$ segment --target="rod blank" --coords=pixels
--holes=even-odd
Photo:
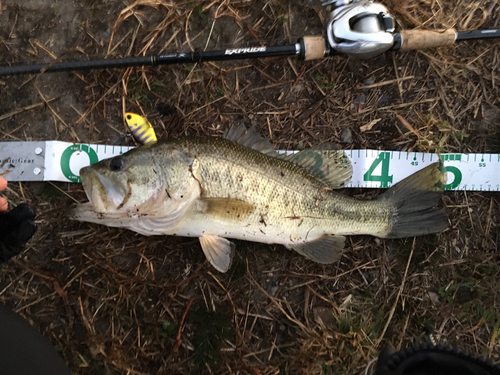
[[[34,74],[41,73],[46,68],[46,72],[59,72],[79,70],[88,70],[126,67],[144,65],[153,65],[152,58],[155,58],[150,56],[151,57],[135,57],[104,60],[72,61],[74,62],[57,62],[53,64],[44,64],[44,63],[29,65],[22,65],[6,67],[0,67],[0,76],[16,75],[23,74]]]
[[[492,29],[490,30],[483,30],[465,31],[461,31],[457,32],[457,39],[456,37],[457,42],[459,41],[468,40],[481,39],[500,38],[500,29]]]
[[[176,54],[151,56],[122,58],[66,62],[58,62],[51,64],[44,64],[22,65],[6,67],[0,67],[0,76],[16,75],[21,74],[37,74],[43,71],[48,72],[54,72],[75,71],[130,67],[135,66],[167,65],[181,63],[191,63],[209,61],[234,60],[242,59],[267,57],[290,56],[300,54],[300,44],[272,47],[261,47],[239,48],[223,50],[202,52],[196,52]]]

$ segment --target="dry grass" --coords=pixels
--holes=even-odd
[[[452,226],[442,234],[406,240],[388,241],[362,236],[350,237],[346,254],[337,265],[317,265],[279,246],[239,242],[236,262],[228,274],[217,274],[205,260],[197,240],[166,237],[146,238],[127,231],[67,221],[64,210],[72,200],[57,189],[82,202],[84,193],[79,185],[11,184],[6,196],[13,202],[26,201],[38,207],[38,233],[20,257],[0,269],[0,300],[12,306],[51,339],[77,374],[325,374],[358,373],[388,343],[400,348],[420,340],[425,327],[433,332],[441,343],[451,344],[499,361],[500,295],[499,215],[500,201],[496,193],[447,192],[443,200]],[[343,129],[352,130],[352,141],[342,148],[463,152],[485,152],[499,122],[499,41],[477,41],[435,50],[385,55],[376,60],[356,61],[342,56],[305,63],[293,58],[211,63],[10,78],[0,81],[2,109],[2,140],[55,139],[103,143],[127,141],[121,115],[127,110],[147,114],[161,137],[183,134],[215,136],[236,122],[255,126],[279,148],[303,148],[326,142],[339,143]],[[4,1],[1,51],[9,62],[59,58],[114,57],[243,46],[288,44],[300,36],[320,34],[324,12],[318,4],[308,2],[224,0],[197,2],[139,0],[125,4],[119,1],[87,2],[73,11],[77,22],[66,27],[80,30],[62,46],[56,42],[61,29],[43,20],[62,17],[63,8],[50,8],[43,0],[19,7]],[[500,8],[497,2],[409,0],[386,2],[400,22],[400,27],[415,28],[455,27],[462,29],[498,27]],[[344,192],[361,197],[377,195],[377,191],[351,190]],[[37,43],[25,43],[36,36]]]

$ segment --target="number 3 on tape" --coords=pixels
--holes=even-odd
[[[380,188],[388,188],[393,181],[393,175],[389,175],[390,156],[390,152],[383,152],[379,154],[363,177],[364,181],[380,182]],[[381,171],[380,175],[373,175],[373,173],[378,166],[378,165],[382,163],[381,167]]]

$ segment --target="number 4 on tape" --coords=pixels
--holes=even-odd
[[[390,156],[390,152],[383,152],[379,154],[363,177],[364,181],[380,182],[380,188],[388,188],[393,181],[393,175],[389,175]],[[375,175],[373,174],[375,170],[381,163],[381,170],[380,175]]]

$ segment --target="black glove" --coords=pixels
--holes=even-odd
[[[452,348],[439,345],[435,346],[427,343],[412,347],[396,352],[390,347],[384,348],[380,354],[374,375],[482,375],[500,375],[500,367],[487,360]]]
[[[7,261],[11,258],[20,253],[28,240],[33,236],[36,231],[36,226],[33,220],[36,214],[34,209],[24,203],[19,205],[15,208],[8,212],[0,214],[0,264]]]

